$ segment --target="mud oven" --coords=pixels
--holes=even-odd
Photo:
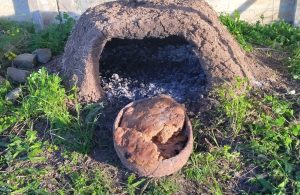
[[[180,99],[183,88],[188,89],[196,94],[202,92],[203,84],[208,89],[221,82],[230,81],[237,76],[246,77],[251,80],[252,76],[247,66],[249,61],[238,44],[220,22],[216,13],[204,0],[152,0],[139,3],[132,3],[124,1],[107,3],[88,9],[79,19],[67,43],[62,61],[62,72],[68,85],[74,85],[78,87],[80,99],[87,102],[97,101],[105,96],[105,90],[111,96],[118,92],[108,91],[115,87],[113,80],[125,79],[121,77],[133,78],[129,82],[137,82],[134,80],[144,80],[146,86],[144,90],[149,91],[153,84],[166,93],[172,93]],[[148,94],[136,94],[130,90],[133,95],[126,92],[119,92],[130,98],[139,95],[143,96]],[[140,87],[134,86],[137,91],[141,91]],[[121,73],[112,74],[110,70]],[[173,87],[164,83],[171,83]],[[159,91],[150,93],[154,95]]]

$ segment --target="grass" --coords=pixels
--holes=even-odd
[[[259,21],[254,24],[247,23],[247,22],[240,19],[240,15],[237,11],[231,16],[227,14],[221,15],[220,18],[221,21],[235,37],[245,51],[249,52],[253,50],[253,45],[266,47],[270,47],[276,49],[287,52],[290,55],[286,62],[288,67],[289,67],[294,79],[300,79],[300,41],[300,28],[291,25],[283,21],[280,21],[269,24],[262,24],[263,16],[261,19],[262,21]]]
[[[210,110],[209,116],[211,121],[205,121],[199,122],[200,119],[193,122],[193,127],[196,136],[195,145],[196,148],[184,170],[184,174],[187,179],[193,181],[197,187],[199,194],[206,193],[214,194],[233,193],[247,193],[250,189],[251,193],[264,194],[296,194],[300,193],[299,161],[300,157],[299,149],[300,143],[300,123],[293,108],[299,108],[300,104],[294,100],[288,100],[281,96],[275,95],[269,92],[268,93],[249,87],[245,80],[237,79],[235,83],[229,84],[225,84],[211,93],[211,98],[218,100],[215,111]],[[230,191],[227,186],[232,186]],[[238,183],[242,181],[243,185]]]
[[[47,120],[53,128],[63,127],[69,125],[71,121],[71,116],[68,111],[66,105],[66,100],[72,100],[73,97],[67,95],[65,89],[60,85],[61,80],[58,76],[54,75],[48,75],[47,71],[43,68],[37,72],[32,73],[28,79],[26,85],[21,87],[23,88],[22,100],[15,105],[11,102],[5,100],[5,92],[7,92],[10,86],[10,85],[7,81],[5,85],[4,84],[1,104],[4,105],[0,117],[1,122],[2,120],[2,125],[0,129],[0,132],[3,132],[17,123],[22,123],[25,125],[30,126],[30,118],[43,118]]]
[[[36,32],[32,23],[21,23],[10,21],[4,20],[0,20],[0,69],[3,76],[7,67],[10,66],[11,62],[16,56],[18,54],[26,52],[30,53],[38,48],[50,48],[54,55],[61,54],[63,50],[68,37],[75,23],[75,20],[69,16],[65,13],[61,16],[56,18],[58,23],[52,24],[44,30]]]
[[[235,83],[225,84],[209,94],[210,99],[214,100],[214,106],[209,112],[193,118],[193,126],[195,138],[195,149],[188,163],[183,170],[175,175],[157,179],[138,178],[135,174],[126,172],[113,165],[101,165],[89,157],[94,145],[93,137],[95,129],[99,127],[98,120],[105,105],[101,103],[81,105],[76,101],[76,88],[67,91],[62,84],[59,75],[49,74],[44,68],[32,73],[25,84],[19,85],[6,81],[0,85],[0,194],[140,194],[174,194],[179,193],[202,194],[246,194],[250,192],[255,194],[300,194],[300,126],[298,117],[300,105],[296,95],[276,94],[251,88],[244,79],[237,78]],[[300,30],[284,22],[279,22],[265,25],[260,22],[252,24],[242,21],[237,13],[232,17],[226,14],[220,17],[221,21],[225,24],[241,45],[249,53],[257,45],[291,53],[286,61],[287,67],[295,79],[299,79],[300,49],[299,50]],[[72,19],[65,15],[58,20],[64,23],[55,24],[40,32],[35,32],[31,24],[0,21],[0,71],[4,76],[5,68],[16,55],[22,52],[30,52],[39,47],[50,47],[55,54],[61,54],[66,41],[74,23]],[[15,101],[5,101],[5,94],[17,87],[22,87],[22,95]],[[117,174],[110,169],[118,169]],[[120,174],[125,177],[119,179]]]
[[[41,186],[41,183],[46,182],[48,177],[48,172],[53,172],[59,175],[65,184],[71,187],[61,190],[58,182],[54,192],[74,193],[81,194],[95,191],[99,194],[108,194],[109,191],[113,191],[107,183],[107,176],[99,170],[87,170],[85,173],[80,170],[74,171],[74,167],[77,166],[77,158],[84,158],[85,154],[89,153],[93,144],[92,140],[94,125],[99,110],[102,105],[87,105],[84,109],[74,101],[75,91],[71,91],[67,92],[61,84],[61,79],[56,75],[49,75],[45,69],[41,69],[31,74],[23,88],[23,94],[17,102],[10,102],[5,100],[4,96],[12,87],[8,81],[1,85],[1,98],[0,104],[3,105],[0,114],[1,125],[0,150],[1,156],[0,165],[2,173],[0,177],[0,192],[23,193],[38,193],[50,191],[46,186]],[[64,163],[70,158],[71,162],[57,168],[56,165],[51,166],[45,162],[56,160],[57,153],[65,153]],[[70,112],[66,103],[73,101],[75,109],[75,114]],[[44,127],[36,129],[37,124],[41,124]]]
[[[217,147],[212,149],[208,152],[202,152],[198,153],[196,152],[192,154],[190,161],[184,171],[186,178],[195,181],[200,184],[208,188],[210,193],[215,194],[221,194],[222,192],[221,188],[220,183],[225,183],[229,180],[233,178],[235,173],[239,171],[241,167],[240,158],[240,154],[237,152],[230,152],[230,146],[226,146],[222,147]]]
[[[269,95],[265,95],[261,101],[252,103],[258,106],[263,104],[263,109],[257,111],[256,120],[249,124],[249,128],[251,140],[248,145],[252,150],[251,153],[259,158],[254,158],[253,161],[256,165],[261,167],[263,171],[259,174],[255,180],[264,187],[264,190],[274,193],[300,193],[299,179],[297,176],[299,173],[299,152],[299,145],[300,125],[294,116],[294,112],[291,108],[291,104],[288,102],[280,100],[276,97]],[[263,174],[265,172],[269,173],[267,175]]]
[[[295,116],[292,107],[293,104],[298,105],[300,104],[283,100],[276,96],[253,90],[250,88],[244,92],[248,94],[232,98],[232,90],[241,84],[238,81],[236,85],[223,87],[217,90],[217,94],[221,96],[220,107],[226,115],[227,121],[230,125],[231,129],[224,129],[227,131],[232,131],[236,134],[236,126],[242,127],[239,131],[239,141],[236,146],[245,159],[247,163],[252,163],[257,167],[255,175],[251,178],[251,182],[258,184],[260,189],[260,193],[299,193],[299,176],[298,178],[300,164],[299,163],[299,145],[300,125]],[[228,104],[231,109],[236,111],[240,110],[240,105],[249,105],[236,114],[228,113]],[[236,120],[236,116],[243,116],[243,120]],[[239,104],[234,103],[239,101]]]
[[[230,121],[231,128],[236,134],[243,129],[243,134],[242,139],[247,143],[240,146],[241,150],[248,157],[247,161],[255,164],[258,168],[256,175],[250,181],[261,186],[261,192],[265,193],[284,194],[291,193],[295,194],[300,193],[299,178],[299,152],[300,125],[294,113],[293,107],[299,107],[299,102],[292,102],[270,94],[260,94],[261,92],[246,90],[247,94],[235,95],[232,91],[236,87],[229,87],[227,86],[219,91],[219,96],[223,106],[221,107]],[[299,53],[300,47],[300,29],[282,21],[263,25],[260,21],[253,25],[239,19],[240,15],[236,12],[233,16],[223,15],[220,18],[223,23],[236,38],[243,48],[247,51],[252,51],[252,45],[257,45],[265,47],[269,47],[290,53],[286,63],[294,79],[300,79],[300,57]],[[240,86],[238,82],[236,86]]]
[[[11,60],[16,56],[16,53],[26,52],[28,50],[28,46],[30,42],[30,38],[31,36],[34,32],[34,28],[32,24],[26,23],[19,23],[5,20],[1,19],[0,22],[0,66],[1,70],[5,68],[9,65]]]
[[[249,87],[244,79],[237,78],[235,84],[230,87],[226,87],[218,89],[218,98],[219,98],[223,105],[221,109],[221,110],[225,112],[226,116],[230,119],[230,123],[229,121],[230,126],[229,127],[234,130],[233,135],[235,137],[238,135],[243,128],[246,119],[249,112],[248,112],[251,107],[251,105],[248,99],[249,94],[248,93],[250,89],[250,85]]]
[[[67,14],[65,12],[61,17],[57,15],[58,24],[53,24],[49,26],[44,30],[40,32],[32,34],[30,42],[28,46],[31,51],[35,50],[37,48],[50,48],[54,55],[57,55],[61,53],[64,49],[65,44],[76,21]]]
[[[181,185],[173,178],[175,177],[164,177],[166,178],[157,179],[159,180],[154,180],[147,189],[147,192],[144,194],[151,195],[160,195],[158,194],[170,195],[174,194],[180,191],[181,187]]]
[[[135,173],[134,175],[133,173],[128,176],[127,181],[126,190],[129,195],[135,195],[140,186],[145,182],[145,181],[144,177],[143,179],[137,179]]]
[[[93,104],[82,106],[76,102],[76,89],[67,92],[61,83],[61,78],[57,75],[51,75],[44,68],[32,73],[25,84],[20,86],[23,90],[21,95],[15,102],[5,101],[5,95],[18,85],[6,81],[0,85],[0,171],[0,194],[43,194],[47,193],[64,194],[110,194],[114,192],[112,180],[104,169],[93,166],[89,168],[86,160],[93,145],[92,139],[97,119],[102,108],[102,104]],[[58,18],[62,23],[52,25],[40,32],[35,32],[32,24],[0,21],[1,30],[0,37],[0,55],[1,71],[4,73],[11,60],[20,52],[30,52],[38,48],[46,47],[51,49],[55,55],[62,52],[68,36],[74,24],[74,20],[64,14],[62,18]]]

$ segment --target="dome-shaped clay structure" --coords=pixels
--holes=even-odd
[[[193,141],[192,128],[189,120],[185,112],[185,108],[168,96],[158,96],[152,98],[144,99],[133,102],[129,104],[120,111],[114,123],[114,143],[115,149],[122,163],[129,169],[137,173],[141,176],[156,177],[160,177],[171,174],[181,169],[186,163],[193,149]]]
[[[147,37],[164,38],[172,35],[181,37],[185,39],[194,46],[199,60],[203,67],[207,76],[209,87],[224,80],[231,81],[236,77],[246,77],[251,81],[253,77],[248,68],[249,61],[238,44],[223,25],[221,24],[215,11],[203,0],[151,0],[135,4],[127,1],[122,1],[105,3],[89,9],[81,16],[68,40],[62,60],[62,72],[66,81],[70,86],[74,85],[78,86],[80,99],[84,101],[96,101],[103,97],[104,93],[100,85],[99,72],[99,60],[105,44],[113,38],[126,39],[142,39]]]

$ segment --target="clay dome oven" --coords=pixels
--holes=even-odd
[[[229,33],[225,27],[219,22],[216,12],[203,0],[151,0],[135,4],[125,1],[105,3],[89,9],[80,17],[67,43],[62,60],[62,72],[67,83],[71,86],[76,85],[79,90],[79,96],[82,101],[97,101],[104,96],[104,91],[100,85],[99,72],[99,61],[104,48],[108,42],[115,39],[140,40],[151,38],[163,39],[169,37],[178,37],[186,41],[192,45],[198,60],[206,75],[208,87],[210,87],[226,80],[230,82],[236,77],[246,77],[251,80],[252,76],[247,66],[249,61],[238,44]]]

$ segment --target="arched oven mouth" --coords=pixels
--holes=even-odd
[[[107,42],[101,54],[99,65],[100,75],[100,85],[104,90],[108,99],[112,101],[118,102],[122,101],[126,104],[131,101],[163,94],[170,96],[180,103],[195,102],[199,101],[205,92],[207,82],[205,73],[196,52],[194,47],[182,37],[178,36],[171,36],[164,38],[125,39],[119,39],[115,38]]]

